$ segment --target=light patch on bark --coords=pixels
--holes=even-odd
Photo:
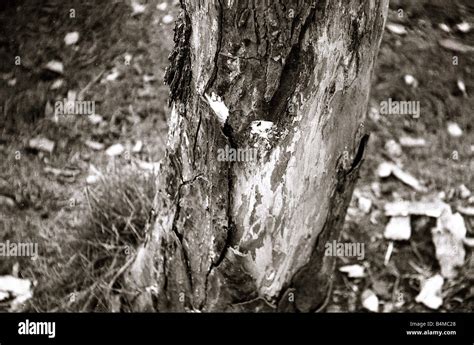
[[[206,100],[221,124],[222,125],[224,125],[229,115],[229,110],[225,104],[219,96],[214,93],[213,92],[211,96],[210,96],[206,94],[205,95]]]
[[[273,126],[273,122],[269,121],[254,121],[250,124],[251,128],[251,133],[260,137],[261,138],[269,140],[269,133],[271,130]]]

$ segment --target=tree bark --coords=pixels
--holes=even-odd
[[[126,288],[132,291],[123,303],[125,309],[167,311],[316,311],[323,308],[330,293],[335,259],[324,255],[324,243],[338,239],[368,138],[364,125],[372,71],[383,31],[389,0],[293,0],[289,1],[249,0],[185,0],[175,31],[175,46],[166,78],[170,86],[172,110],[166,156],[161,165],[155,202],[155,214],[146,244],[139,249],[135,260],[124,281]],[[226,147],[258,151],[257,159],[235,162],[218,159],[218,150]]]

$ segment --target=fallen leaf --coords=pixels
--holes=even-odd
[[[392,173],[394,165],[394,164],[386,162],[384,162],[380,164],[377,169],[377,175],[381,178],[385,178],[389,177]]]
[[[458,213],[452,214],[451,210],[445,212],[438,218],[436,227],[431,229],[433,244],[434,242],[436,257],[440,265],[442,276],[446,278],[454,278],[457,274],[456,268],[464,264],[465,256],[465,250],[463,246],[463,242],[466,236],[467,230],[462,216]]]
[[[390,140],[385,143],[385,149],[390,157],[393,158],[394,158],[398,157],[402,155],[402,150],[400,145],[394,140]]]
[[[29,148],[50,153],[54,150],[55,144],[54,142],[46,138],[38,137],[35,138],[30,140],[29,143]]]
[[[143,142],[140,140],[138,140],[133,147],[132,150],[133,153],[137,153],[141,152],[141,151],[143,147]]]
[[[441,30],[447,33],[451,32],[451,30],[448,25],[444,24],[446,23],[442,23],[438,25]]]
[[[94,175],[88,175],[86,179],[86,183],[90,185],[95,184],[100,180],[100,176]]]
[[[415,215],[420,216],[425,216],[429,217],[438,218],[442,215],[444,211],[450,209],[449,205],[440,200],[433,201],[399,201],[386,203],[384,207],[385,215],[390,217]]]
[[[118,143],[111,146],[105,152],[108,156],[113,157],[121,155],[125,150],[124,146],[122,144]]]
[[[407,32],[404,26],[399,24],[391,23],[387,23],[386,26],[387,29],[391,32],[398,35],[403,35],[407,34]]]
[[[65,44],[69,46],[69,45],[73,45],[77,43],[79,39],[79,34],[76,30],[76,32],[71,32],[66,34],[64,40]]]
[[[464,53],[470,53],[474,52],[474,47],[472,46],[467,45],[453,39],[444,39],[439,41],[439,44],[444,48],[452,51]]]
[[[404,76],[404,81],[406,85],[411,86],[416,88],[418,86],[418,82],[416,78],[413,76],[409,74],[408,74]]]
[[[366,309],[372,312],[378,312],[379,310],[379,302],[378,298],[372,290],[368,289],[363,292],[361,296],[362,306]]]
[[[33,297],[32,284],[30,280],[17,278],[13,276],[10,275],[6,276],[0,276],[0,292],[4,298],[7,293],[9,298],[13,298],[10,307],[10,311],[14,312],[22,310],[22,305],[28,300]]]
[[[98,151],[100,151],[104,149],[105,145],[102,143],[94,141],[88,140],[86,142],[85,140],[85,145],[93,150]]]
[[[361,196],[358,199],[358,207],[364,214],[368,214],[369,213],[372,206],[372,201],[368,198]]]
[[[453,122],[449,122],[447,125],[447,128],[449,135],[455,138],[458,138],[462,136],[463,132],[459,125],[458,124]]]
[[[384,236],[386,239],[393,240],[406,240],[410,239],[411,233],[410,217],[406,216],[397,216],[391,218],[388,223],[385,229]]]
[[[421,138],[403,137],[402,136],[399,140],[401,146],[406,147],[423,147],[427,144],[426,143],[425,139]]]
[[[131,1],[132,12],[132,16],[140,15],[140,14],[144,13],[146,9],[146,5],[143,5],[134,0]]]
[[[164,24],[169,24],[173,22],[174,20],[173,16],[172,16],[168,14],[169,15],[165,15],[162,20]]]
[[[158,4],[156,8],[161,11],[165,11],[166,10],[168,5],[167,2],[163,2],[159,4]]]
[[[355,264],[353,265],[348,265],[340,267],[339,270],[340,272],[345,273],[347,274],[349,278],[361,278],[365,277],[364,267],[360,265]]]
[[[61,61],[53,60],[47,63],[44,68],[47,70],[54,72],[58,74],[63,74],[64,72],[64,67]]]
[[[106,81],[113,81],[117,80],[120,75],[120,73],[117,68],[113,68],[111,71],[105,78]]]
[[[96,125],[102,122],[103,121],[103,117],[99,115],[95,114],[93,114],[88,116],[88,119],[91,124]]]
[[[456,25],[456,28],[463,33],[467,33],[471,30],[471,26],[470,24],[466,22],[463,22]]]
[[[462,80],[458,80],[457,83],[457,85],[459,89],[465,97],[466,96],[467,96],[466,86],[464,82]]]
[[[421,303],[431,309],[437,310],[443,303],[441,294],[444,281],[444,278],[438,274],[422,282],[422,287],[420,292],[417,296],[415,300],[417,303]]]

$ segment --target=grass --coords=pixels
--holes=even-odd
[[[38,242],[39,258],[33,262],[29,258],[11,257],[0,260],[0,275],[11,274],[14,267],[18,267],[19,276],[36,282],[35,297],[26,304],[25,311],[111,311],[117,308],[117,293],[120,289],[117,277],[144,238],[144,226],[148,218],[155,189],[154,176],[135,167],[131,162],[137,160],[156,162],[163,156],[166,131],[167,89],[162,83],[168,55],[172,45],[173,23],[163,25],[162,17],[167,14],[176,15],[177,8],[170,0],[167,12],[156,10],[157,1],[148,1],[148,11],[139,16],[132,16],[128,2],[94,2],[47,0],[40,6],[34,1],[21,0],[3,5],[0,9],[0,29],[9,36],[0,38],[0,94],[0,195],[14,201],[14,207],[0,204],[0,240]],[[96,112],[105,119],[100,125],[92,125],[84,116],[56,122],[45,112],[46,104],[63,99],[69,90],[84,91],[84,100],[96,101]],[[127,155],[111,159],[102,151],[94,151],[85,145],[86,140],[98,141],[105,146],[122,143],[128,151]],[[37,136],[44,137],[56,142],[53,153],[36,152],[28,148],[29,139]],[[64,63],[64,75],[56,76],[45,74],[42,66],[53,58]],[[96,167],[104,176],[97,185],[85,184],[91,166]],[[65,34],[77,30],[81,36],[77,45],[66,47],[63,40]],[[47,172],[47,168],[77,171],[73,177],[57,176]],[[114,69],[119,70],[120,76],[115,82],[104,82],[100,80]],[[131,153],[130,149],[139,140],[144,143],[140,153]],[[50,86],[59,79],[63,79],[63,87],[53,90]],[[132,55],[131,65],[124,64],[125,53]],[[155,81],[144,82],[143,75],[155,75]],[[21,66],[13,63],[15,56],[21,56]],[[75,9],[76,18],[69,18],[69,9]],[[150,91],[143,97],[145,89]]]
[[[59,229],[55,229],[56,238],[54,239],[61,249],[61,253],[53,256],[54,263],[51,267],[44,252],[42,253],[39,265],[35,267],[35,275],[41,282],[29,307],[36,311],[110,311],[117,307],[113,303],[114,297],[120,290],[117,278],[134,255],[136,247],[143,243],[145,236],[144,231],[147,220],[152,208],[152,203],[155,192],[155,176],[125,167],[120,171],[112,172],[95,187],[87,189],[85,201],[75,200],[76,205],[70,204],[76,216],[81,218],[76,223],[68,224],[68,234],[62,238],[58,237]]]

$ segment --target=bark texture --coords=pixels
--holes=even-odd
[[[335,258],[324,256],[324,243],[338,239],[368,138],[364,125],[373,65],[378,51],[389,0],[186,0],[175,33],[176,46],[166,78],[170,86],[172,110],[167,151],[157,183],[159,189],[155,201],[156,213],[147,243],[139,250],[135,261],[125,278],[125,285],[134,292],[124,302],[133,310],[184,311],[317,311],[324,305],[331,286]],[[226,147],[258,150],[258,159],[244,162],[217,161],[218,149]],[[226,119],[216,115],[206,96],[219,95],[230,113]]]

